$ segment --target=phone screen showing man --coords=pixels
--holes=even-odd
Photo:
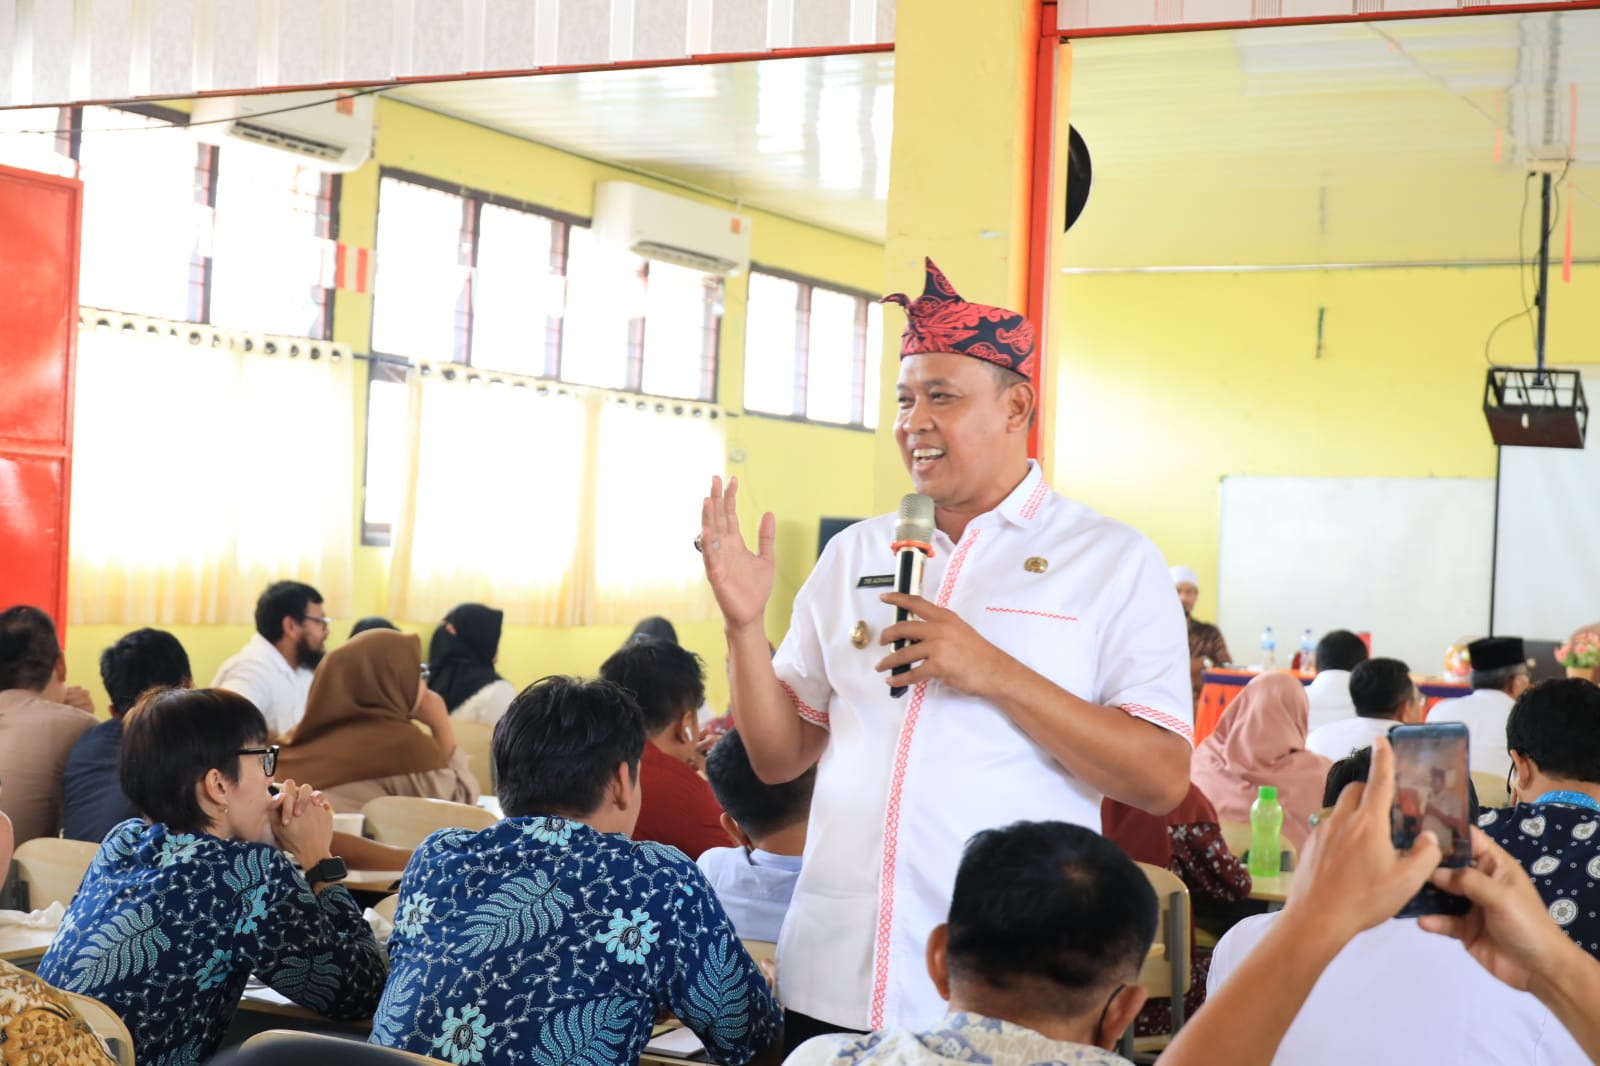
[[[1396,784],[1391,816],[1392,841],[1397,849],[1409,850],[1423,831],[1432,831],[1440,844],[1443,866],[1458,867],[1471,864],[1468,731],[1462,723],[1440,723],[1431,725],[1398,726],[1388,735],[1395,755]],[[1431,913],[1460,914],[1469,909],[1468,901],[1426,884],[1401,913],[1402,917]]]

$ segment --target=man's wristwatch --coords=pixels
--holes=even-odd
[[[305,870],[305,877],[308,883],[312,884],[321,883],[331,883],[341,881],[349,875],[345,862],[337,856],[324,859]]]

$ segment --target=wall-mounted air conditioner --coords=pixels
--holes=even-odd
[[[232,97],[206,97],[195,100],[190,118],[190,129],[201,142],[223,146],[231,140],[244,140],[292,154],[306,166],[330,172],[353,171],[371,157],[374,138],[374,95],[336,97],[334,89],[295,93]]]
[[[622,247],[643,258],[664,261],[715,275],[741,274],[749,266],[751,219],[734,212],[629,182],[613,181],[596,183],[592,230],[597,238]]]

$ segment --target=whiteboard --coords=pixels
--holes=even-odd
[[[1260,662],[1260,632],[1268,623],[1275,628],[1278,666],[1287,666],[1298,649],[1301,631],[1309,626],[1316,639],[1336,628],[1371,632],[1374,655],[1401,659],[1418,673],[1439,674],[1449,645],[1488,632],[1495,482],[1488,479],[1310,478],[1238,476],[1222,480],[1218,597],[1220,627],[1237,662]]]
[[[1590,425],[1587,448],[1581,450],[1515,447],[1501,448],[1501,484],[1493,624],[1497,632],[1532,639],[1565,639],[1573,630],[1600,619],[1600,444],[1595,441],[1600,428]],[[1600,397],[1600,367],[1582,370],[1585,395],[1592,406]]]

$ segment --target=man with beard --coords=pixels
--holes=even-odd
[[[293,581],[279,581],[266,588],[258,600],[255,613],[256,633],[242,650],[223,664],[210,687],[228,689],[250,700],[265,716],[274,741],[287,734],[303,717],[314,670],[323,657],[330,624],[319,592],[310,585]]]

